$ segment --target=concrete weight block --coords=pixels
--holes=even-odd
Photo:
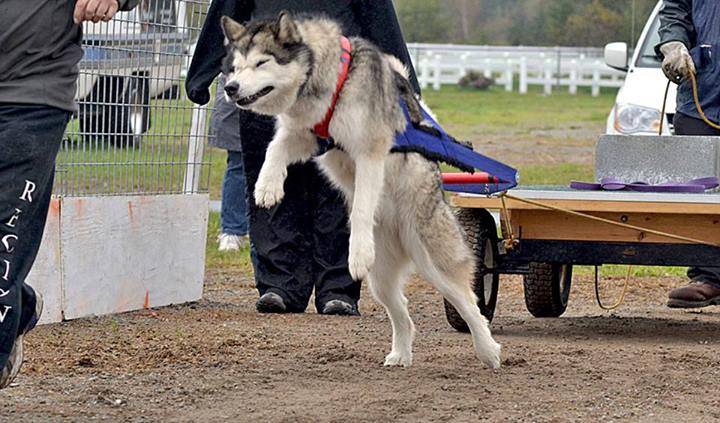
[[[603,135],[596,145],[596,156],[595,175],[597,180],[606,177],[617,178],[626,182],[643,181],[653,184],[668,182],[683,182],[702,177],[720,176],[720,137],[656,136],[637,136]]]

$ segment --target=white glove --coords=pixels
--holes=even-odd
[[[672,41],[660,46],[660,50],[665,57],[662,66],[663,71],[668,79],[676,83],[678,83],[685,79],[689,78],[691,73],[696,73],[696,69],[687,47],[682,42],[676,41]]]

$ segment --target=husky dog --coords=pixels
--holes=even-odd
[[[245,26],[224,16],[221,23],[226,37],[228,51],[223,70],[227,77],[226,97],[240,108],[277,117],[276,133],[268,148],[254,192],[257,205],[268,209],[283,200],[287,166],[315,159],[331,182],[343,193],[350,212],[349,270],[355,280],[367,279],[374,297],[385,307],[393,327],[392,348],[384,361],[387,366],[410,366],[412,362],[412,343],[415,331],[402,289],[412,264],[459,312],[470,327],[477,356],[490,368],[500,367],[500,345],[493,340],[486,319],[480,314],[471,285],[475,269],[474,255],[464,241],[463,232],[443,196],[439,166],[416,153],[391,153],[395,134],[405,130],[407,122],[399,100],[405,98],[413,124],[422,125],[419,102],[412,94],[406,71],[398,59],[382,53],[371,43],[361,38],[351,38],[352,61],[329,125],[329,132],[338,147],[318,156],[319,142],[312,128],[326,117],[337,91],[341,53],[341,28],[333,20],[318,16],[294,17],[283,11],[276,20],[252,22]]]

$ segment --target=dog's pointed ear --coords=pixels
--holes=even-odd
[[[239,40],[243,36],[246,31],[245,26],[237,22],[231,18],[227,16],[222,16],[221,21],[221,26],[224,34],[226,38],[227,42],[234,42]]]
[[[293,43],[301,41],[301,37],[295,21],[290,13],[290,12],[284,10],[278,15],[277,28],[277,38],[284,43]]]

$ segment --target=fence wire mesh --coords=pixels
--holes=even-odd
[[[184,81],[196,40],[206,15],[210,0],[141,0],[134,11],[118,13],[110,23],[84,23],[83,57],[81,62],[77,93],[78,111],[68,126],[58,159],[54,193],[60,196],[89,196],[191,193],[208,191],[211,164],[203,155],[207,137],[208,109],[195,107],[187,98],[184,89]]]

